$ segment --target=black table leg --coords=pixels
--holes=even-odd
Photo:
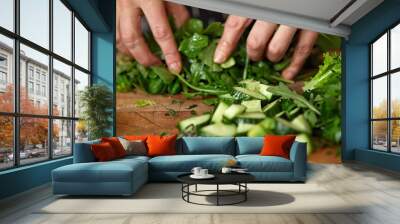
[[[247,191],[248,193],[247,185],[247,181],[245,184],[245,193],[244,197],[245,195],[245,200],[243,201],[247,201]]]
[[[219,206],[219,184],[217,184],[217,206]]]
[[[198,191],[197,184],[195,184],[195,192],[197,192]]]

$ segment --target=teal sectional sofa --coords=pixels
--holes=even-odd
[[[226,165],[229,160],[236,160],[240,167],[245,168],[256,177],[256,181],[263,182],[304,182],[306,178],[307,161],[306,156],[306,143],[296,142],[291,146],[290,159],[272,156],[258,156],[263,145],[263,137],[184,137],[177,140],[176,145],[177,155],[152,157],[140,156],[128,156],[121,159],[105,162],[96,162],[89,145],[99,142],[95,141],[75,144],[74,163],[66,166],[60,167],[52,171],[53,194],[82,195],[132,195],[142,186],[149,181],[153,182],[176,181],[176,177],[181,174],[190,172],[193,167],[199,166],[208,169],[212,172],[219,172],[222,167]]]

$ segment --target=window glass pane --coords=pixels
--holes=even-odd
[[[394,117],[400,117],[400,93],[399,89],[400,83],[400,72],[398,72],[394,74],[391,74],[391,116]]]
[[[69,155],[73,154],[72,153],[72,121],[70,120],[53,120],[53,132],[52,136],[53,140],[53,156],[55,157],[59,157]]]
[[[399,68],[400,66],[400,24],[391,30],[391,69]]]
[[[14,102],[14,89],[13,56],[13,40],[2,35],[0,35],[0,111],[5,112],[13,112]]]
[[[9,116],[0,116],[0,166],[0,170],[3,169],[7,168],[12,167],[14,162],[13,147],[13,118]]]
[[[52,90],[53,98],[53,115],[65,117],[72,117],[72,83],[71,66],[65,64],[55,59],[53,61],[53,92]]]
[[[387,116],[387,78],[386,76],[375,79],[374,78],[372,85],[372,97],[373,113],[372,118],[386,118]]]
[[[75,63],[86,69],[89,69],[89,33],[86,29],[80,22],[76,17],[75,19]]]
[[[391,122],[391,152],[400,153],[400,120],[394,120],[392,121]]]
[[[81,113],[80,102],[80,95],[83,90],[89,85],[89,75],[80,71],[81,70],[75,69],[75,117],[79,117]]]
[[[53,0],[53,51],[58,54],[70,60],[71,60],[71,50],[72,42],[71,44],[72,34],[72,23],[71,25],[72,12],[59,0]]]
[[[20,63],[20,80],[21,84],[20,93],[20,109],[22,113],[29,114],[42,114],[40,115],[48,114],[49,95],[48,92],[48,63],[49,59],[48,56],[21,44]]]
[[[380,74],[387,71],[387,34],[386,34],[381,37],[375,42],[373,43],[372,48],[372,60],[373,76]]]
[[[25,164],[37,162],[43,160],[49,159],[48,146],[48,119],[39,118],[21,117],[20,120],[20,163]]]
[[[12,31],[14,30],[13,27],[14,8],[13,3],[14,5],[13,0],[1,0],[0,3],[0,26],[9,30]]]
[[[49,44],[49,0],[20,0],[20,32],[22,36],[31,41],[43,47],[48,48]]]
[[[372,133],[373,149],[385,151],[387,151],[387,121],[373,121],[372,124]]]
[[[75,143],[87,141],[88,139],[88,131],[86,122],[83,120],[77,120],[79,121],[75,121]]]

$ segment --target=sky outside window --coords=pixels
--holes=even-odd
[[[0,0],[0,26],[9,30],[11,31],[15,30],[13,28],[13,18],[14,14],[13,5],[13,0]]]

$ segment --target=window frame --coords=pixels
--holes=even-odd
[[[80,118],[75,116],[75,108],[72,107],[70,116],[53,115],[53,58],[71,67],[71,91],[73,95],[71,105],[74,105],[76,92],[74,87],[75,77],[75,69],[87,74],[89,78],[88,86],[92,85],[91,51],[92,47],[91,41],[92,31],[78,14],[72,8],[65,0],[59,0],[67,9],[71,11],[71,59],[68,59],[54,52],[53,45],[53,19],[53,0],[48,0],[49,4],[49,45],[48,49],[27,39],[20,35],[20,0],[14,0],[13,3],[14,16],[13,21],[14,30],[12,31],[0,26],[0,34],[13,40],[14,47],[12,54],[13,60],[12,68],[14,83],[14,87],[13,112],[4,112],[0,111],[0,115],[5,117],[10,116],[13,120],[13,166],[10,167],[0,168],[0,172],[6,170],[14,169],[20,167],[27,166],[56,159],[56,160],[72,156],[74,151],[75,135],[75,128],[76,122]],[[21,83],[20,76],[20,43],[48,56],[48,81],[46,85],[46,94],[48,98],[48,111],[46,115],[21,113],[20,108],[20,87]],[[21,164],[20,153],[20,118],[42,118],[47,119],[48,124],[47,149],[48,153],[47,157],[40,161],[31,163]],[[67,155],[57,156],[53,155],[54,150],[53,141],[53,121],[62,120],[71,121],[71,153]],[[75,63],[75,18],[81,23],[88,32],[88,70]],[[33,81],[35,86],[36,74],[36,70],[33,70]],[[27,68],[27,75],[26,73],[27,83],[31,78]],[[41,83],[40,76],[38,82]]]
[[[391,88],[391,83],[392,75],[396,75],[396,73],[400,72],[400,67],[395,68],[391,70],[391,33],[392,29],[400,25],[400,21],[397,21],[389,27],[382,33],[379,35],[368,44],[369,48],[369,133],[369,150],[384,152],[394,154],[400,154],[400,152],[396,152],[392,151],[392,121],[400,121],[400,117],[392,117],[392,113]],[[386,77],[387,95],[387,103],[386,108],[387,112],[385,118],[373,118],[373,81],[382,77]],[[382,73],[374,75],[373,72],[373,44],[378,40],[386,34],[387,36],[387,64],[386,71]],[[386,143],[386,150],[381,150],[374,148],[374,143],[373,122],[377,121],[386,121],[387,125],[386,136],[387,134]]]

